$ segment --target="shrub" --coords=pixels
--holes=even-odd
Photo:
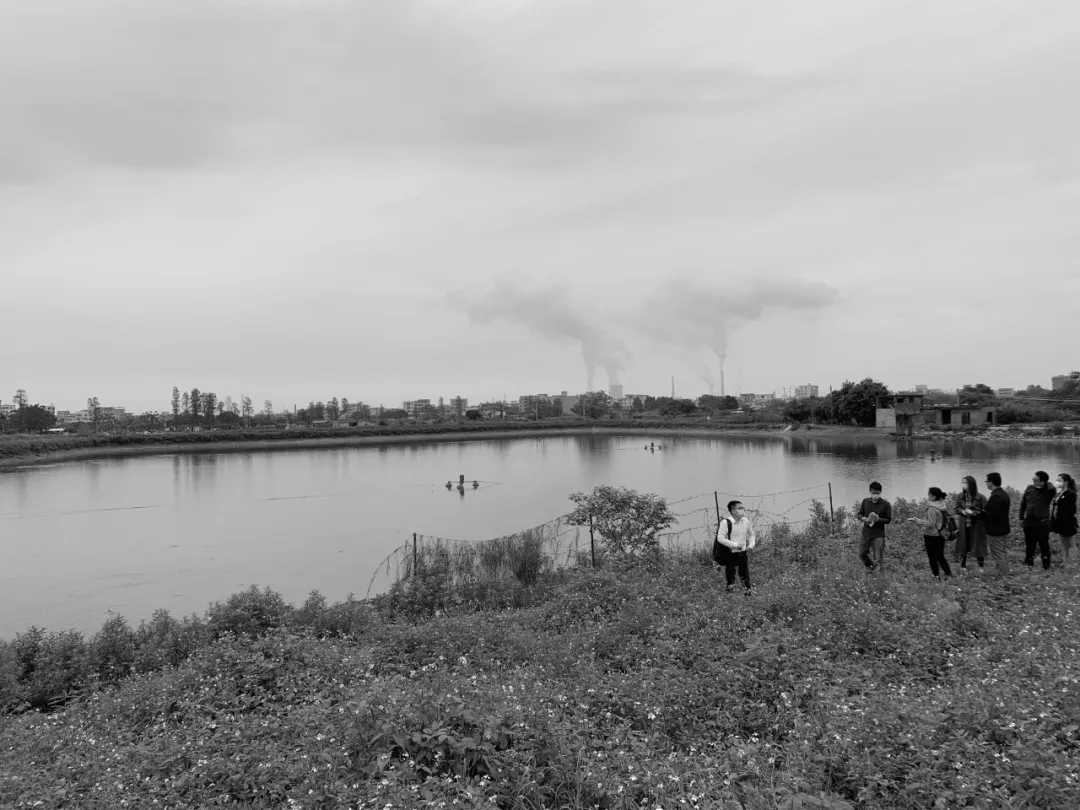
[[[89,661],[92,672],[101,683],[115,683],[131,674],[136,660],[136,640],[135,635],[122,615],[115,615],[107,620],[89,644]]]
[[[282,627],[286,622],[292,610],[280,594],[267,587],[261,590],[253,584],[247,590],[233,594],[224,603],[214,602],[207,611],[207,624],[210,632],[216,639],[227,633],[238,635],[261,635],[274,628]]]

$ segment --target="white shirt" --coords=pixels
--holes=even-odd
[[[741,520],[735,521],[730,518],[721,521],[718,530],[717,540],[722,544],[736,551],[741,551],[754,548],[756,544],[756,535],[748,517],[744,516]],[[727,535],[727,528],[729,519],[731,523],[730,540]]]

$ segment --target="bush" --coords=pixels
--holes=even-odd
[[[262,635],[272,629],[284,626],[292,611],[292,607],[286,603],[281,595],[267,587],[261,590],[253,584],[245,591],[234,594],[223,603],[214,602],[207,611],[207,626],[213,637],[218,638],[228,633],[239,635]]]

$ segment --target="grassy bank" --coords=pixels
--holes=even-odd
[[[295,610],[270,591],[248,591],[180,623],[163,614],[134,631],[115,618],[93,639],[27,633],[0,646],[0,693],[9,711],[31,699],[56,711],[15,713],[0,721],[0,806],[57,808],[214,807],[798,808],[1067,807],[1075,805],[1080,747],[1078,580],[1072,573],[1021,570],[1004,582],[974,576],[950,585],[930,580],[920,536],[903,522],[892,528],[886,575],[862,572],[849,530],[831,538],[820,509],[806,532],[775,529],[752,556],[753,595],[723,594],[705,551],[670,556],[657,563],[557,571],[513,564],[509,576],[468,589],[428,571],[367,606],[350,601],[331,607],[315,598]],[[910,515],[915,506],[899,500],[896,516]]]
[[[441,441],[455,441],[571,434],[584,432],[629,433],[648,431],[665,431],[670,434],[705,435],[719,431],[757,433],[781,430],[783,425],[768,423],[712,423],[701,420],[650,420],[586,422],[579,420],[547,420],[536,422],[495,422],[394,426],[372,426],[335,430],[313,429],[222,431],[101,435],[0,436],[0,465],[14,465],[102,457],[185,452],[232,452],[271,449],[357,446],[378,444]]]

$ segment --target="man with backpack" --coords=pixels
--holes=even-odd
[[[756,546],[756,536],[752,525],[741,502],[734,500],[726,505],[731,518],[723,518],[719,522],[713,549],[714,560],[725,568],[728,593],[734,590],[736,572],[744,586],[745,594],[750,595],[751,587],[748,568],[748,550]]]

